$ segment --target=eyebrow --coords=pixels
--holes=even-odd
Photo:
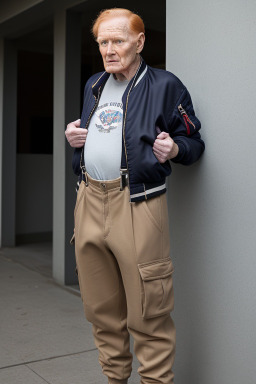
[[[124,40],[125,38],[125,36],[116,36],[112,37],[99,37],[98,36],[97,41],[114,40]]]
[[[109,39],[123,39],[126,37],[123,35],[116,35],[114,36],[108,36],[104,37],[106,36],[102,37],[104,36],[100,37],[99,35],[98,39],[104,39],[102,40]]]

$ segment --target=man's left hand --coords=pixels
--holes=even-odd
[[[153,148],[153,152],[160,163],[164,163],[168,160],[175,158],[178,155],[179,149],[178,145],[175,143],[168,133],[163,131],[157,137],[154,143]]]

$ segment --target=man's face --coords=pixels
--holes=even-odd
[[[131,74],[138,61],[138,53],[142,50],[144,41],[144,34],[138,34],[137,34],[130,30],[128,18],[124,17],[116,17],[101,22],[98,29],[98,36],[97,41],[99,45],[100,52],[102,56],[105,69],[108,73],[113,73],[122,75],[129,79],[129,74]],[[143,42],[141,47],[141,35]]]

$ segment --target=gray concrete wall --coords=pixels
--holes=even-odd
[[[43,233],[47,233],[52,231],[52,224],[53,176],[53,155],[33,154],[17,154],[17,172],[16,195],[16,235]]]
[[[53,275],[56,280],[61,283],[65,283],[65,209],[65,195],[66,191],[65,174],[65,138],[64,134],[65,126],[65,61],[66,23],[66,15],[64,10],[55,17],[54,24],[54,154],[53,173],[54,177],[53,190],[53,226],[54,230],[53,235]]]
[[[255,295],[256,291],[256,221],[255,217],[256,195],[256,175],[255,160],[256,138],[255,131],[256,69],[256,52],[255,47],[256,25],[256,1],[228,0],[224,1],[186,0],[173,1],[167,0],[167,68],[181,78],[191,92],[196,112],[203,123],[202,134],[206,142],[206,151],[200,162],[190,167],[175,166],[169,184],[169,190],[172,254],[176,270],[175,275],[176,304],[174,316],[177,327],[177,354],[175,369],[177,383],[232,384],[254,384],[256,375],[255,361],[256,347],[256,335],[255,331],[256,315]]]
[[[80,76],[81,54],[81,23],[79,15],[61,9],[55,14],[54,23],[54,139],[53,162],[53,276],[59,283],[68,285],[76,283],[77,279],[74,272],[75,266],[74,247],[70,246],[69,242],[74,230],[74,226],[73,211],[76,197],[75,188],[77,177],[73,174],[71,162],[73,151],[67,142],[64,134],[67,123],[76,120],[80,114]]]
[[[4,73],[4,64],[3,66],[4,60],[4,43],[3,38],[0,38],[0,155],[0,187],[1,185],[0,192],[0,246],[2,242],[2,162],[3,136],[3,105],[4,89],[3,85]]]

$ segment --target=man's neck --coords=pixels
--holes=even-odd
[[[128,80],[130,81],[133,78],[137,71],[140,65],[141,61],[141,59],[139,55],[138,57],[132,66],[132,67],[129,71],[122,73],[115,73],[113,74],[115,79],[119,81],[123,81]]]

